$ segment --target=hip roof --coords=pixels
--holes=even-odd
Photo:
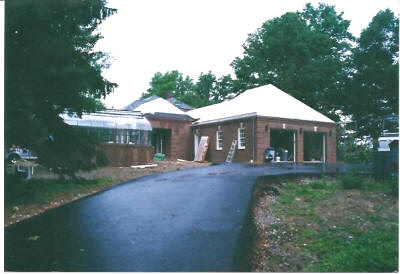
[[[334,121],[283,91],[270,84],[247,90],[238,96],[231,100],[216,104],[188,111],[187,114],[196,119],[199,119],[194,124],[200,124],[218,120],[228,120],[231,118],[252,115],[280,118],[300,120],[330,123],[335,123]]]

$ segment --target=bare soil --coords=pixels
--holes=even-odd
[[[42,213],[48,210],[65,204],[84,197],[106,189],[117,184],[140,177],[156,173],[180,170],[191,168],[202,167],[210,165],[210,163],[201,163],[189,161],[179,161],[165,160],[160,162],[150,163],[151,164],[157,164],[157,167],[138,168],[126,167],[104,167],[88,172],[79,172],[75,175],[89,180],[96,179],[105,179],[105,183],[86,188],[78,193],[76,192],[64,192],[59,194],[54,198],[49,201],[42,203],[13,204],[12,206],[5,206],[5,227],[12,224]],[[43,168],[36,166],[32,179],[56,179],[57,175],[47,171]]]

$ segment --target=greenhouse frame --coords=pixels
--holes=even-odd
[[[65,113],[61,115],[65,123],[69,125],[79,127],[87,131],[88,134],[97,137],[101,143],[108,144],[144,145],[151,145],[151,137],[152,127],[149,121],[144,116],[142,113],[138,112],[115,110],[109,110],[105,111],[101,111],[94,113],[83,113],[81,118],[76,114],[71,114]]]
[[[108,165],[117,167],[134,165],[147,163],[153,159],[154,150],[151,142],[152,126],[145,116],[141,112],[135,111],[113,110],[107,110],[94,113],[83,113],[80,118],[77,114],[64,113],[60,116],[66,124],[70,125],[85,131],[89,134],[101,142],[96,148],[104,154],[108,161]],[[95,157],[94,161],[98,161]]]

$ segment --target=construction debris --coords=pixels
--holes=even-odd
[[[147,168],[156,167],[159,165],[155,164],[150,164],[146,165],[141,165],[131,166],[131,168],[135,168],[142,169]]]

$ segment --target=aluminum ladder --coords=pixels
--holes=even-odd
[[[226,162],[231,163],[235,153],[237,142],[237,140],[233,140],[229,151],[226,159]]]

